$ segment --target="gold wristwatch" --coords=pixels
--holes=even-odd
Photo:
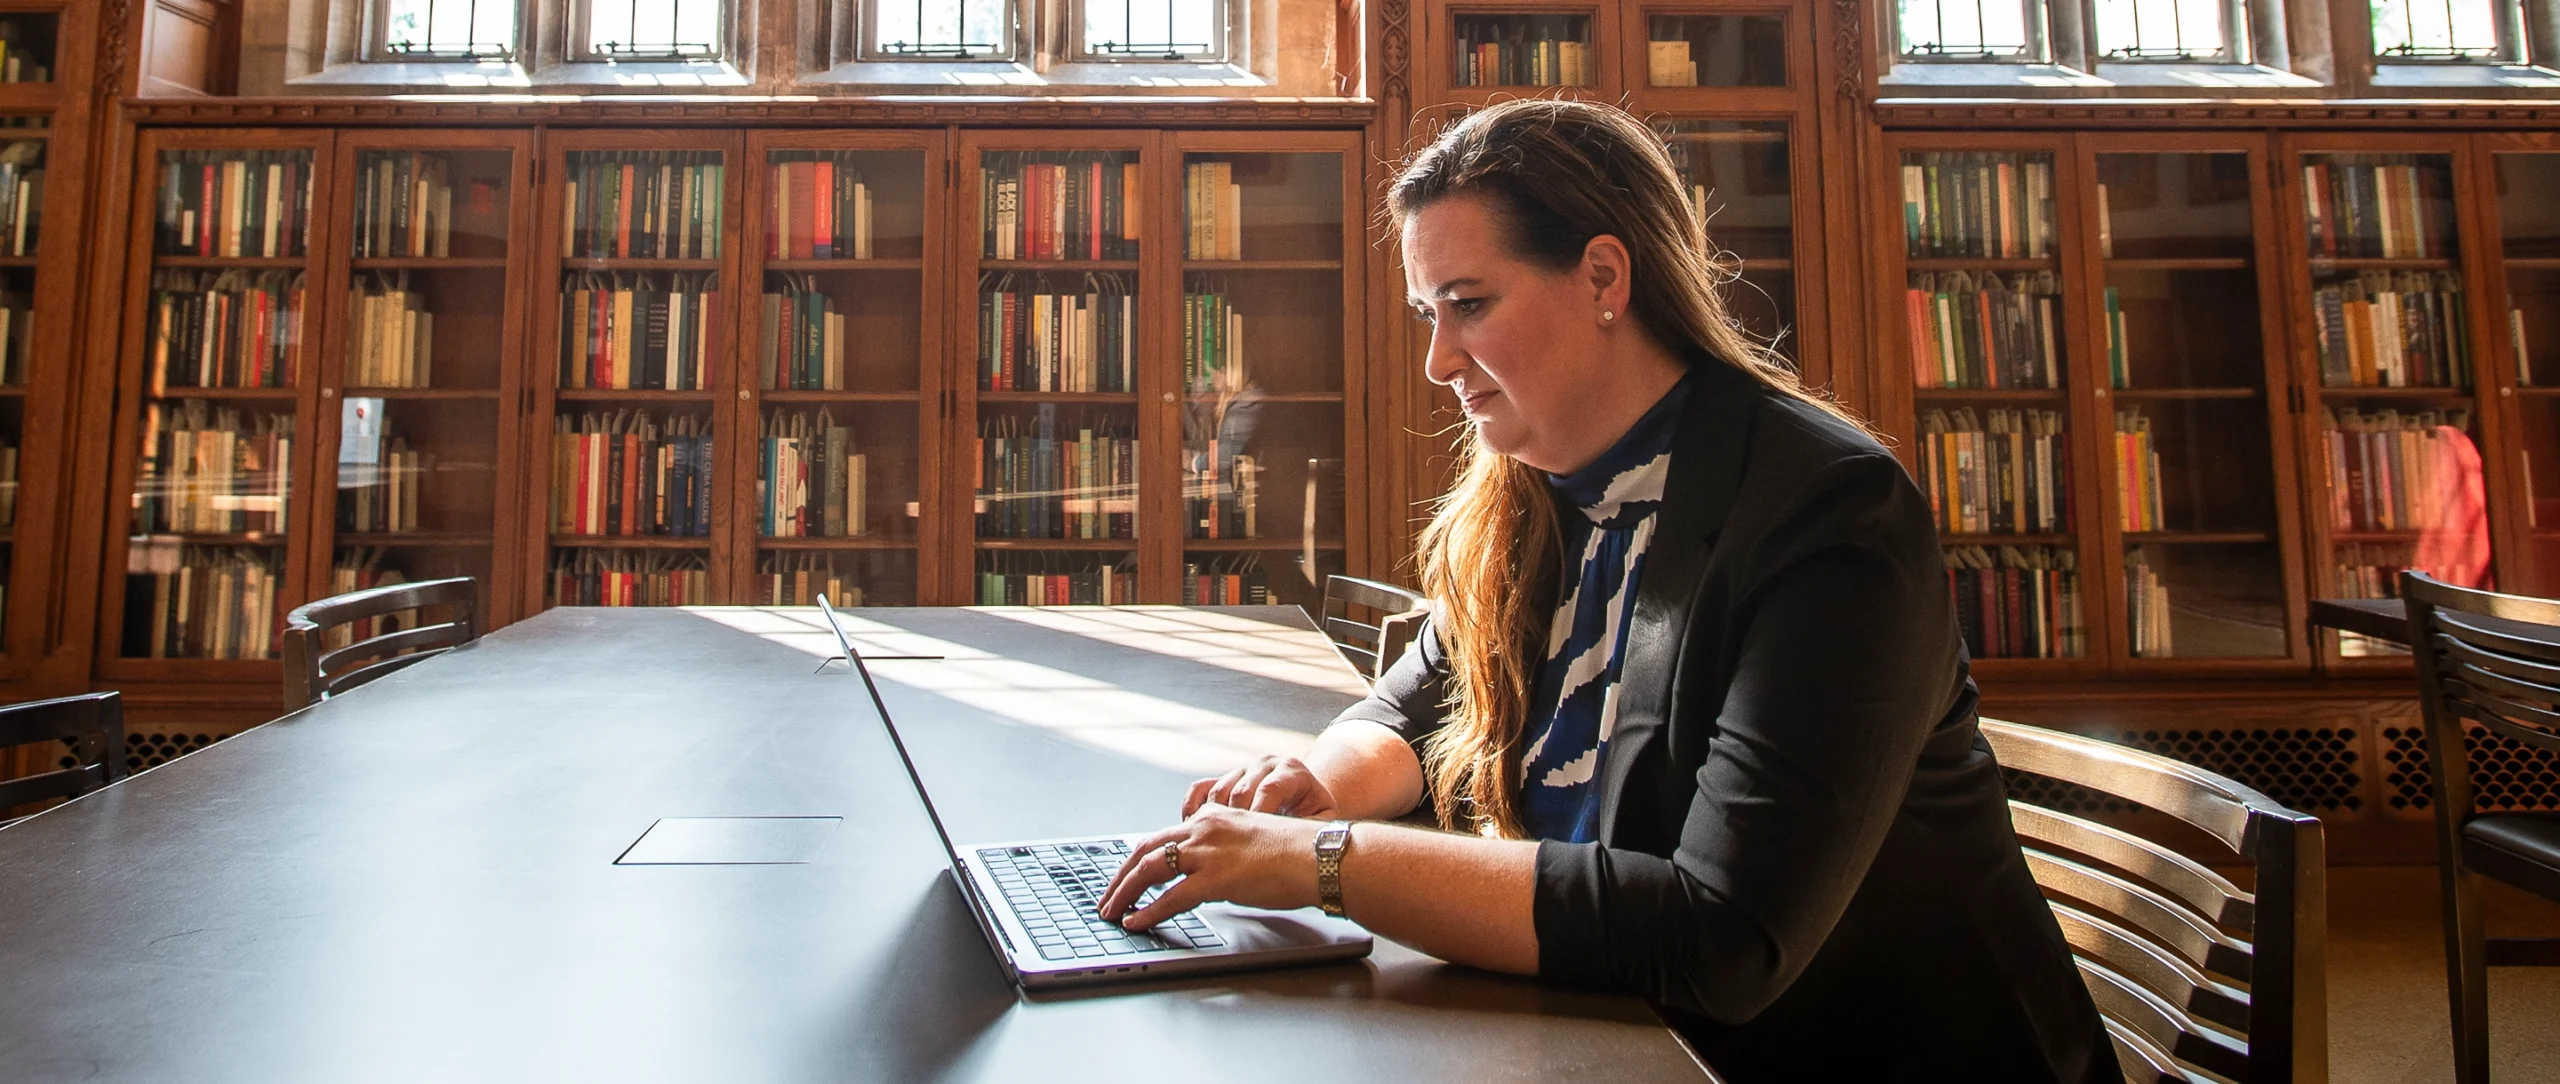
[[[1314,848],[1317,861],[1317,884],[1320,908],[1329,916],[1344,916],[1341,894],[1340,874],[1342,858],[1349,845],[1352,822],[1338,819],[1320,829],[1315,839]]]

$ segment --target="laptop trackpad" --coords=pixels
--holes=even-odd
[[[619,865],[709,865],[802,864],[812,861],[841,822],[841,817],[688,817],[659,819],[614,862]]]

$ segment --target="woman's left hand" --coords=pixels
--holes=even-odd
[[[1212,805],[1204,805],[1183,822],[1139,839],[1103,894],[1098,913],[1132,930],[1144,930],[1205,902],[1222,901],[1282,911],[1318,903],[1314,844],[1319,822]],[[1169,881],[1173,882],[1151,904],[1127,913],[1148,888]]]

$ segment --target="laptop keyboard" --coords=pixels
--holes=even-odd
[[[1177,915],[1148,932],[1130,932],[1098,916],[1096,909],[1109,881],[1129,853],[1125,840],[983,849],[977,857],[1001,889],[1016,916],[1029,931],[1042,958],[1053,960],[1125,956],[1144,952],[1225,947],[1225,942],[1193,911]],[[1140,897],[1139,906],[1152,902],[1165,886],[1157,885]]]

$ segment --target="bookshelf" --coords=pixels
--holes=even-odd
[[[321,402],[317,334],[325,325],[324,260],[333,240],[330,134],[269,131],[156,131],[144,134],[136,159],[143,175],[132,205],[125,364],[114,471],[130,501],[116,506],[107,551],[98,669],[110,681],[276,682],[281,619],[313,577],[308,549],[287,544],[311,530],[312,435]]]
[[[942,576],[944,415],[943,327],[934,317],[947,307],[946,251],[931,223],[949,221],[941,180],[946,141],[938,132],[876,133],[756,133],[749,138],[748,159],[761,165],[748,180],[747,279],[760,285],[740,323],[755,332],[742,342],[754,364],[742,367],[737,432],[757,434],[733,469],[755,481],[737,552],[754,554],[731,581],[735,597],[759,604],[810,604],[820,592],[844,605],[912,605]]]
[[[2485,366],[2498,390],[2497,411],[2516,448],[2500,461],[2513,463],[2512,500],[2505,509],[2513,574],[2510,589],[2538,596],[2560,595],[2560,501],[2560,415],[2560,333],[2560,228],[2548,199],[2536,194],[2560,181],[2560,143],[2538,133],[2476,136],[2473,158],[2479,235],[2496,242],[2479,246],[2482,292],[2496,321],[2479,343]]]
[[[529,614],[552,605],[686,605],[728,601],[735,588],[733,520],[740,502],[721,487],[745,476],[738,403],[753,397],[741,374],[736,289],[747,222],[743,138],[731,133],[580,131],[554,134],[545,141],[540,224],[542,283],[536,286],[530,416],[546,435],[548,455],[526,455],[534,523],[548,544],[526,547],[522,609]]]
[[[1801,31],[1807,18],[1802,7],[1783,4],[1709,3],[1644,4],[1631,8],[1618,20],[1621,36],[1621,81],[1632,104],[1644,110],[1723,114],[1792,112],[1799,105],[1795,73],[1812,71],[1811,36]]]
[[[37,363],[35,305],[45,211],[45,168],[50,132],[44,128],[10,129],[0,141],[0,660],[5,660],[10,629],[9,608],[14,580],[15,533],[21,520],[21,477],[27,465],[30,372]]]
[[[1436,102],[1479,106],[1503,97],[1525,94],[1561,94],[1615,101],[1623,90],[1617,53],[1619,5],[1556,3],[1545,0],[1435,0],[1422,6],[1436,41],[1425,41],[1423,65]]]

